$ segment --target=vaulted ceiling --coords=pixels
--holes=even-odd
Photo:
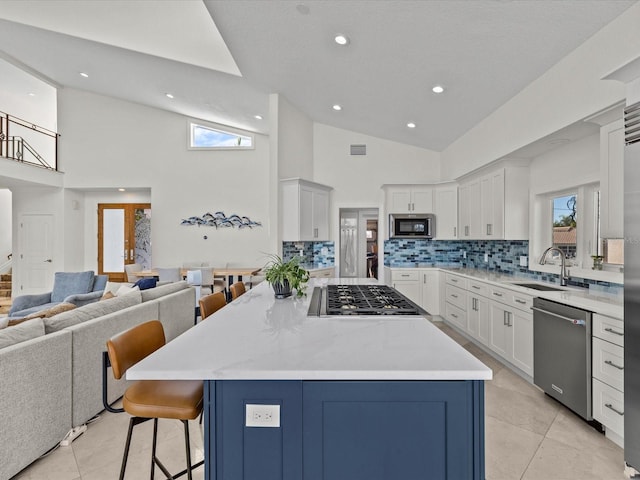
[[[377,0],[174,0],[152,1],[102,0],[0,0],[0,57],[26,69],[57,86],[78,88],[207,120],[268,134],[268,94],[280,93],[312,120],[378,137],[441,151],[637,1],[635,0]],[[337,33],[349,37],[346,47],[333,42]],[[431,88],[442,84],[444,92],[436,95]],[[341,104],[340,112],[331,106]]]

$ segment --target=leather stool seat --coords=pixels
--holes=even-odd
[[[203,404],[203,382],[187,380],[145,380],[136,382],[127,389],[123,397],[123,408],[131,415],[148,418],[160,418],[184,420],[195,419],[201,412]]]

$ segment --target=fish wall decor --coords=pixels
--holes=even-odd
[[[227,217],[223,212],[219,211],[212,214],[208,212],[200,217],[194,216],[182,220],[180,225],[187,226],[209,226],[217,228],[231,228],[236,227],[240,229],[258,227],[262,226],[261,222],[252,221],[249,217],[233,214]]]

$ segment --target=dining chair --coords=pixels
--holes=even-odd
[[[142,265],[137,263],[129,264],[124,266],[125,271],[127,278],[127,282],[134,283],[142,278],[134,274],[141,271],[142,271]]]
[[[233,300],[237,299],[240,296],[244,294],[246,290],[243,282],[237,282],[230,286],[231,298]]]
[[[176,267],[177,268],[157,268],[155,269],[158,274],[158,280],[161,282],[177,282],[182,280],[181,273],[181,269]]]
[[[213,268],[209,267],[206,267],[198,269],[202,271],[202,287],[201,296],[209,295],[213,293],[222,291],[226,291],[226,281],[215,277]]]
[[[199,301],[201,319],[203,320],[208,317],[227,304],[226,299],[224,292],[220,291],[209,295],[203,296]]]
[[[203,409],[203,382],[199,380],[140,380],[131,384],[125,391],[123,398],[123,410],[131,415],[119,479],[124,479],[133,430],[135,426],[152,419],[154,421],[151,460],[151,479],[153,479],[156,465],[167,478],[175,478],[186,474],[188,479],[192,480],[192,470],[202,465],[204,460],[192,465],[188,420],[196,419]],[[159,321],[153,320],[138,325],[107,340],[107,350],[113,374],[116,379],[122,378],[130,367],[165,345],[165,337],[162,325]],[[179,473],[171,475],[163,464],[156,456],[158,418],[180,420],[184,427],[186,459],[187,468]]]

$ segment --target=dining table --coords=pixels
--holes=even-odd
[[[228,287],[234,283],[236,276],[238,281],[242,281],[243,276],[252,276],[258,274],[262,267],[219,267],[221,268],[212,267],[214,277],[224,277]],[[135,272],[135,276],[149,278],[153,277],[158,278],[158,272],[154,269],[146,270]],[[197,268],[181,268],[181,274],[184,279],[185,278],[188,270],[194,270]],[[205,267],[197,267],[200,268],[207,268]]]

